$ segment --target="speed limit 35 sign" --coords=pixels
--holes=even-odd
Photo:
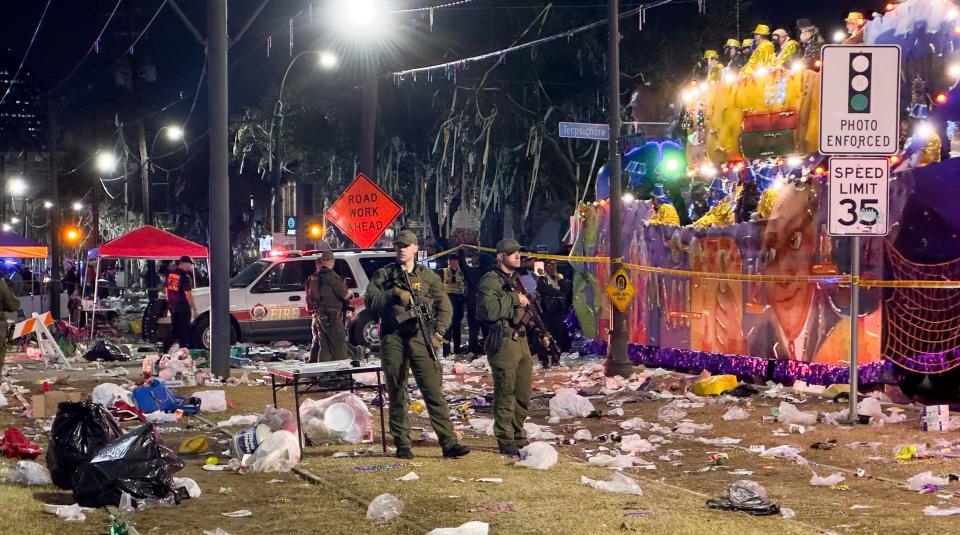
[[[835,157],[829,160],[829,216],[828,234],[835,236],[885,236],[888,232],[889,164],[888,158],[878,157],[848,158]]]

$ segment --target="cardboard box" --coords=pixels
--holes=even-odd
[[[64,402],[80,402],[83,398],[83,393],[78,391],[51,391],[38,395],[33,395],[31,401],[34,417],[39,418],[50,418],[56,415],[59,403]]]

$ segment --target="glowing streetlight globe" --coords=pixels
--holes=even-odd
[[[116,168],[118,162],[116,157],[110,152],[103,151],[97,154],[95,162],[96,168],[102,173],[112,173]]]
[[[14,197],[22,197],[26,193],[28,189],[26,181],[21,177],[15,177],[7,180],[7,190],[10,195]]]
[[[174,142],[182,140],[184,135],[183,129],[179,126],[174,125],[166,127],[166,136],[168,140]]]
[[[333,53],[328,51],[320,52],[318,59],[318,63],[321,68],[329,70],[335,68],[338,64],[339,60],[337,56]]]
[[[73,210],[78,212],[82,210],[83,209],[83,205],[81,202],[77,201],[72,204],[72,208]]]

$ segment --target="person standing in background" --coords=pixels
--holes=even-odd
[[[171,333],[163,345],[163,351],[167,351],[174,343],[178,343],[182,348],[188,348],[190,344],[190,325],[196,309],[192,293],[193,284],[190,273],[193,267],[193,260],[188,256],[182,256],[178,262],[178,267],[168,272],[164,286],[169,309],[171,316]]]
[[[466,283],[463,272],[460,268],[460,262],[458,257],[454,256],[449,258],[447,267],[442,269],[440,274],[442,283],[453,308],[453,317],[449,329],[445,334],[444,355],[452,355],[459,352],[462,340],[461,335],[466,293]]]

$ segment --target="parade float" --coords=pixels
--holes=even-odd
[[[820,61],[778,60],[772,46],[765,50],[762,41],[740,69],[719,65],[710,53],[703,77],[683,82],[677,98],[683,110],[675,139],[654,139],[623,154],[624,199],[611,199],[605,168],[597,176],[595,201],[580,204],[576,210],[572,259],[576,269],[572,328],[579,330],[585,352],[605,354],[612,306],[603,291],[609,276],[609,203],[622,202],[624,261],[636,291],[626,311],[630,357],[635,363],[698,372],[728,373],[755,380],[820,384],[848,383],[851,346],[851,240],[827,234],[828,161],[819,151]],[[953,151],[960,151],[957,125],[960,115],[959,65],[960,21],[956,5],[938,0],[909,0],[863,21],[856,35],[863,45],[896,44],[901,49],[901,150],[890,157],[889,232],[885,237],[862,238],[859,257],[858,374],[861,386],[895,382],[910,387],[927,377],[941,386],[953,385],[960,361],[960,290],[948,281],[960,281],[960,213],[954,205],[960,191],[960,159],[941,151],[941,139],[955,142]],[[770,29],[758,25],[758,38]]]

